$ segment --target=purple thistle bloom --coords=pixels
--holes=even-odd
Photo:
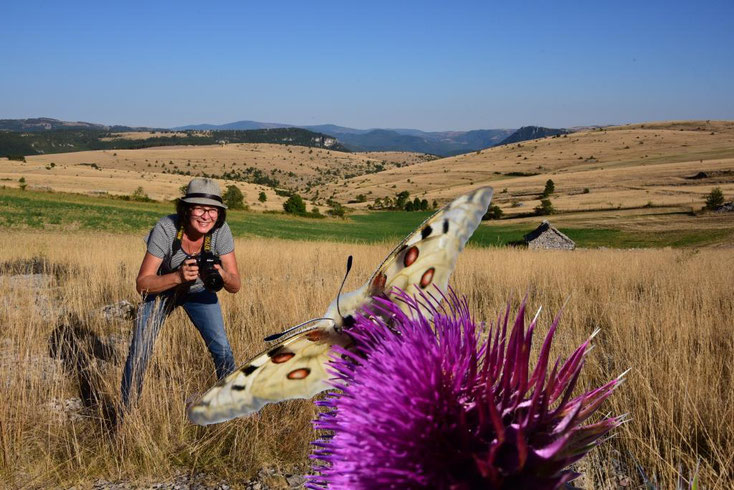
[[[621,377],[589,392],[571,397],[590,344],[588,339],[563,363],[558,360],[548,369],[550,345],[559,320],[553,322],[532,373],[529,368],[531,342],[536,320],[525,329],[525,306],[524,302],[507,337],[510,309],[488,330],[472,321],[467,303],[451,292],[443,307],[430,297],[413,298],[403,293],[398,300],[408,305],[409,315],[389,300],[381,301],[374,311],[360,315],[350,333],[358,347],[352,352],[340,349],[331,364],[337,390],[317,404],[327,408],[314,423],[317,429],[328,432],[315,442],[313,475],[309,477],[309,488],[351,489],[360,488],[556,488],[578,476],[566,467],[583,457],[605,434],[622,423],[623,417],[605,418],[595,423],[583,424],[620,383]]]

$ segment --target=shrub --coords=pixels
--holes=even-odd
[[[302,215],[306,213],[306,205],[301,196],[297,194],[293,194],[284,202],[283,207],[284,211],[288,214]]]
[[[133,201],[144,202],[149,202],[153,201],[149,197],[145,192],[142,186],[138,186],[135,190],[129,197],[129,200]]]
[[[263,203],[267,201],[267,196],[264,191],[261,191],[259,194],[258,201]]]
[[[483,221],[488,220],[497,219],[501,219],[504,213],[501,208],[497,205],[491,205],[485,214],[482,218]]]
[[[223,196],[223,200],[226,205],[231,209],[241,210],[245,208],[244,201],[244,195],[237,186],[233,185],[228,185]]]
[[[407,191],[402,191],[396,195],[395,202],[395,207],[399,209],[403,209],[409,197],[409,192]]]
[[[327,214],[331,216],[336,217],[344,218],[346,213],[346,208],[339,203],[335,201],[329,201],[330,208],[328,209]]]
[[[724,202],[724,197],[723,193],[719,187],[716,187],[707,195],[706,200],[706,204],[705,209],[711,210],[715,210],[719,208]]]
[[[545,187],[543,193],[543,197],[547,197],[554,193],[555,189],[555,186],[553,180],[549,179],[546,182]]]
[[[554,213],[554,209],[550,199],[542,199],[540,205],[535,208],[535,213],[538,215],[550,215]]]
[[[21,191],[25,191],[27,186],[26,180],[24,177],[20,177],[18,181],[19,183],[19,187]]]

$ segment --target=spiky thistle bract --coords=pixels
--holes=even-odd
[[[621,423],[624,417],[607,417],[591,423],[585,423],[621,381],[621,376],[592,391],[573,395],[591,339],[579,346],[563,363],[559,358],[550,366],[550,347],[559,319],[554,320],[540,350],[534,369],[530,369],[532,339],[538,316],[526,327],[524,301],[511,325],[509,307],[491,328],[473,321],[466,301],[450,292],[442,306],[428,294],[418,298],[401,295],[399,300],[410,306],[405,314],[397,304],[385,300],[376,307],[381,311],[363,311],[351,332],[357,347],[350,351],[340,349],[331,363],[336,391],[317,403],[325,408],[314,424],[324,435],[315,442],[313,475],[309,477],[309,488],[353,489],[358,488],[468,488],[556,488],[578,476],[567,467],[584,456],[602,437]]]

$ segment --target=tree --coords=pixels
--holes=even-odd
[[[420,209],[424,211],[427,210],[428,210],[428,202],[426,199],[422,199],[420,202]]]
[[[18,181],[20,190],[25,191],[27,186],[26,181],[27,180],[23,177],[20,177]]]
[[[501,219],[504,213],[501,208],[497,205],[491,205],[485,214],[482,218],[482,221],[496,219]]]
[[[543,197],[547,197],[554,193],[555,189],[554,182],[550,179],[546,181],[546,182],[544,190],[542,194]]]
[[[244,200],[244,196],[237,186],[233,185],[228,185],[223,196],[223,200],[226,205],[231,209],[245,209]]]
[[[549,215],[554,213],[554,209],[550,199],[542,199],[540,205],[535,208],[535,213],[538,215]]]
[[[719,187],[716,187],[707,195],[706,200],[706,204],[705,208],[709,210],[715,210],[719,208],[724,202],[724,197],[723,193]]]
[[[343,218],[345,217],[346,209],[338,202],[332,200],[329,203],[330,207],[327,211],[327,214],[334,217],[338,217]]]
[[[297,194],[293,194],[284,202],[283,207],[285,212],[289,214],[302,215],[306,213],[306,207],[305,203],[301,197]]]
[[[134,201],[149,201],[150,199],[146,193],[145,192],[142,186],[140,186],[135,189],[130,198]]]
[[[403,209],[409,197],[409,192],[407,191],[402,191],[396,195],[395,202],[395,207],[399,209]]]
[[[259,202],[261,202],[263,203],[267,201],[267,196],[264,191],[261,191],[258,198]]]

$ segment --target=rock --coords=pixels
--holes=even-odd
[[[94,311],[93,313],[108,321],[118,320],[123,321],[129,320],[134,317],[136,309],[135,305],[126,300],[123,300],[117,303],[106,305],[99,309]]]

